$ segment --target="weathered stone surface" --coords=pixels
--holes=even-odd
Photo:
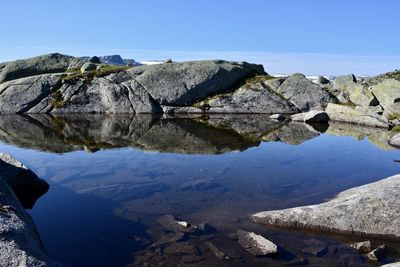
[[[157,247],[170,244],[181,240],[184,236],[186,234],[182,233],[172,232],[174,233],[167,233],[161,237],[152,244],[153,247]]]
[[[378,114],[372,111],[367,108],[361,109],[363,108],[359,107],[358,108],[350,106],[329,103],[325,111],[328,115],[331,121],[335,121],[351,123],[368,126],[377,127],[388,128],[389,126],[388,121],[384,118]]]
[[[91,63],[97,64],[101,64],[101,61],[99,57],[95,56],[92,57],[88,59],[90,60],[87,60]]]
[[[357,250],[362,253],[367,253],[371,252],[372,248],[371,246],[371,242],[369,241],[362,241],[364,242],[359,242],[349,245],[353,248]]]
[[[298,112],[298,109],[292,104],[277,94],[262,85],[262,83],[256,83],[249,85],[245,85],[241,87],[233,93],[219,95],[210,99],[208,102],[209,109],[205,112],[212,113],[265,113],[269,114],[274,113],[292,114]]]
[[[319,84],[323,85],[330,84],[330,80],[326,78],[323,76],[318,76],[316,82]]]
[[[59,80],[59,76],[55,74],[48,74],[46,75],[34,76],[26,78],[23,78],[7,82],[0,84],[0,113],[20,113],[27,112],[49,95],[51,94],[53,88],[58,84]]]
[[[372,93],[376,96],[380,104],[384,109],[388,107],[390,105],[400,101],[400,81],[393,79],[388,79],[376,85],[371,88]]]
[[[146,66],[142,66],[130,69],[128,73],[134,77],[158,103],[162,105],[181,106],[188,106],[199,100],[204,99],[211,94],[222,93],[231,89],[237,83],[254,74],[264,74],[263,66],[259,65],[222,61],[195,61],[191,62],[177,63]]]
[[[204,111],[198,108],[194,107],[179,107],[167,106],[163,106],[161,107],[165,115],[166,114],[200,114],[204,113]]]
[[[80,68],[85,61],[74,57],[55,53],[22,60],[19,60],[6,63],[2,69],[0,69],[0,83],[20,78],[43,74],[58,73],[64,72],[70,68]]]
[[[400,229],[398,226],[400,222],[400,207],[399,203],[400,175],[396,175],[377,182],[350,189],[339,194],[333,199],[323,204],[300,207],[282,210],[261,212],[253,215],[250,217],[252,221],[264,224],[286,227],[291,227],[350,234],[381,236],[396,238],[400,238]]]
[[[329,121],[329,117],[327,113],[323,111],[319,111],[313,110],[307,112],[295,114],[291,116],[291,120],[294,121],[300,122],[315,123],[320,123]]]
[[[11,157],[3,154],[0,161],[2,161],[0,183],[0,233],[1,237],[0,242],[0,266],[16,267],[27,266],[59,266],[47,256],[31,218],[20,203],[8,184],[15,179],[19,179],[18,183],[23,179],[30,179],[27,177],[19,177],[19,175],[23,175],[27,173],[26,167]],[[18,174],[17,168],[22,168],[21,173]]]
[[[324,108],[329,102],[336,102],[335,97],[326,91],[319,85],[314,83],[307,79],[304,75],[300,74],[296,74],[287,78],[275,91],[280,94],[286,99],[295,105],[299,110],[304,111],[308,111],[311,109],[316,109],[320,110]]]
[[[272,255],[278,253],[278,249],[276,245],[274,243],[260,235],[242,230],[238,230],[237,233],[238,239],[238,243],[245,249],[250,253],[255,256],[261,256]]]

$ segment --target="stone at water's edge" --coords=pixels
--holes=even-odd
[[[400,134],[398,134],[396,135],[390,139],[389,143],[391,146],[400,147]]]
[[[245,249],[250,253],[255,256],[261,256],[272,255],[278,253],[278,249],[276,245],[274,243],[260,235],[242,230],[239,230],[235,233],[237,233],[238,243]]]
[[[312,111],[301,113],[295,114],[291,116],[291,120],[294,121],[300,122],[315,123],[320,123],[327,122],[329,121],[329,117],[327,113],[323,111],[318,111],[312,110]]]
[[[52,261],[47,255],[39,237],[35,226],[30,216],[25,210],[8,184],[14,179],[23,179],[16,182],[20,184],[24,180],[29,178],[19,177],[16,175],[15,168],[23,168],[19,174],[27,175],[30,171],[22,164],[8,155],[2,154],[2,158],[5,158],[4,164],[7,164],[1,167],[0,188],[0,266],[16,267],[27,266],[33,266],[37,267],[46,266],[60,266]],[[8,165],[11,171],[6,170]],[[9,173],[14,176],[8,177]]]
[[[347,234],[367,235],[398,239],[400,238],[400,175],[396,175],[377,182],[358,187],[353,188],[340,193],[333,199],[327,202],[320,204],[293,208],[282,210],[260,212],[251,216],[251,220],[258,223],[276,226],[304,229]]]

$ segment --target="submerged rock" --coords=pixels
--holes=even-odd
[[[350,189],[339,194],[333,199],[325,203],[320,204],[281,210],[260,212],[251,216],[250,219],[255,222],[270,225],[299,228],[338,233],[363,235],[382,236],[393,238],[400,238],[400,229],[398,226],[400,222],[400,208],[398,194],[400,187],[400,175],[396,175],[377,182]]]
[[[255,256],[262,256],[273,255],[277,253],[278,253],[278,249],[276,245],[274,243],[260,235],[258,235],[252,232],[248,232],[243,230],[238,230],[237,232],[238,242],[242,247],[250,253]]]
[[[165,228],[165,229],[176,232],[189,233],[191,233],[195,231],[196,229],[196,227],[190,225],[190,224],[185,221],[179,221],[175,219],[172,215],[164,215],[158,220],[159,224]]]

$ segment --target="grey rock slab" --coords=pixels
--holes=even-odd
[[[237,83],[254,74],[265,74],[262,66],[243,62],[239,63],[219,60],[220,61],[199,61],[143,66],[133,68],[128,71],[147,91],[156,101],[162,105],[179,106],[187,106],[192,104],[196,101],[201,100],[212,94],[222,93],[232,89]]]
[[[96,69],[98,65],[94,63],[90,62],[85,62],[87,63],[84,63],[80,69],[81,72],[84,73],[85,73],[96,70]]]
[[[59,80],[59,75],[55,74],[44,74],[46,75],[41,75],[18,79],[7,82],[0,84],[0,113],[18,113],[27,112],[49,95],[50,95],[53,89],[58,86]]]
[[[329,103],[325,111],[328,115],[331,121],[335,121],[351,123],[360,125],[369,126],[375,127],[388,128],[389,126],[387,119],[372,111],[367,108],[363,110],[359,107],[358,108],[350,106]]]
[[[255,256],[263,256],[272,255],[278,253],[278,249],[276,245],[274,243],[260,235],[258,235],[252,232],[248,232],[243,230],[239,230],[237,231],[238,239],[238,243],[246,250],[250,253]]]
[[[276,90],[276,92],[295,105],[299,110],[304,111],[308,111],[311,109],[316,109],[320,110],[324,108],[329,102],[337,102],[336,98],[327,91],[323,89],[320,85],[314,83],[307,79],[304,75],[300,74],[296,74],[287,78]]]
[[[260,212],[251,216],[250,219],[255,222],[263,224],[285,227],[290,227],[338,233],[377,236],[382,236],[392,238],[400,238],[400,229],[398,226],[400,222],[400,207],[399,203],[400,175],[396,175],[377,182],[358,187],[353,188],[340,193],[333,199],[327,202],[320,204],[293,208],[282,210]]]
[[[212,98],[208,101],[209,109],[205,111],[208,113],[262,113],[271,114],[275,113],[290,114],[297,113],[299,110],[292,104],[284,98],[271,90],[263,86],[261,82],[249,85],[245,85],[236,90],[235,92],[216,96]]]

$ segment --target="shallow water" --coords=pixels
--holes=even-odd
[[[267,116],[249,115],[198,117],[185,118],[123,115],[115,116],[83,115],[56,117],[36,115],[32,116],[0,116],[0,151],[9,153],[27,165],[50,184],[50,190],[37,201],[30,212],[51,257],[67,266],[124,266],[130,264],[141,264],[140,259],[146,259],[151,264],[180,265],[194,260],[184,256],[165,253],[162,248],[152,249],[151,244],[166,231],[156,221],[165,214],[171,214],[194,224],[206,222],[217,230],[207,236],[186,237],[183,241],[198,247],[198,256],[193,266],[258,266],[279,266],[304,256],[304,240],[314,238],[324,242],[330,249],[321,257],[307,257],[309,266],[370,266],[364,257],[343,245],[348,238],[276,229],[250,223],[246,218],[248,214],[265,210],[285,208],[321,202],[346,189],[375,181],[399,172],[400,164],[393,161],[400,158],[400,153],[386,144],[386,131],[343,124],[311,125],[270,121]],[[235,241],[226,236],[238,229],[250,230],[263,235],[279,245],[281,253],[276,258],[255,258],[240,248]],[[214,256],[203,243],[207,238],[239,259],[221,261]],[[395,253],[398,243],[390,245]]]

